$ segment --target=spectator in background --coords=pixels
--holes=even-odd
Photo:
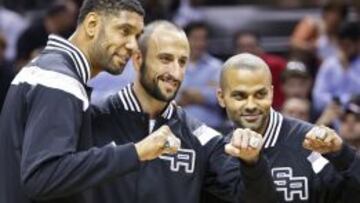
[[[198,9],[198,6],[201,5],[201,1],[203,0],[180,0],[178,9],[177,10],[174,16],[172,21],[177,25],[181,27],[185,27],[186,26],[192,22],[199,21],[203,20],[203,15],[201,11],[201,10]]]
[[[291,61],[286,65],[286,69],[283,72],[281,76],[282,89],[286,100],[294,97],[304,99],[309,99],[311,92],[312,82],[312,78],[306,67],[304,63],[297,61]]]
[[[355,23],[347,23],[342,26],[339,32],[339,44],[340,50],[339,54],[328,58],[323,62],[317,75],[313,92],[313,100],[316,112],[322,112],[327,105],[335,98],[338,98],[339,102],[343,104],[347,103],[352,95],[360,92],[360,58],[359,51],[360,33],[359,22]]]
[[[219,128],[222,124],[223,120],[222,112],[217,102],[216,95],[216,90],[218,83],[222,62],[207,52],[208,35],[209,33],[207,25],[203,22],[192,22],[185,29],[190,45],[191,51],[189,64],[186,72],[185,79],[180,90],[177,100],[178,104],[184,108],[187,113],[196,118],[215,128]]]
[[[146,11],[145,22],[146,24],[156,20],[163,19],[171,20],[174,11],[173,6],[178,6],[180,2],[178,1],[180,0],[173,1],[175,0],[142,0],[141,2],[143,6]]]
[[[5,59],[13,61],[16,55],[16,44],[20,35],[28,25],[28,23],[25,18],[18,14],[1,6],[0,7],[0,31],[3,35],[6,40],[7,47],[5,53]]]
[[[316,56],[318,59],[323,60],[328,57],[336,55],[338,49],[337,44],[337,32],[339,27],[346,17],[348,10],[347,6],[343,0],[330,0],[323,5],[322,11],[322,15],[320,19],[308,16],[301,20],[295,28],[293,33],[291,37],[291,45],[294,50],[294,54],[305,62],[312,61],[311,57]],[[313,64],[306,64],[309,65],[315,65]]]
[[[323,125],[331,127],[338,129],[339,127],[339,119],[343,112],[343,110],[340,101],[338,97],[333,97],[332,99],[326,107],[319,117],[316,122],[317,125]]]
[[[258,56],[264,60],[268,65],[272,74],[274,90],[274,96],[273,107],[278,110],[280,109],[284,100],[284,96],[281,87],[281,81],[280,79],[282,71],[285,69],[286,61],[285,59],[279,56],[267,53],[261,48],[259,38],[255,33],[247,32],[237,32],[234,37],[235,47],[235,54],[247,52]]]
[[[357,150],[360,151],[360,95],[355,95],[350,101],[346,107],[343,115],[341,116],[340,121],[340,126],[339,133],[341,137]]]
[[[21,67],[33,58],[31,57],[37,54],[46,44],[48,36],[51,33],[56,34],[67,39],[75,29],[76,25],[77,8],[74,1],[63,1],[60,3],[54,3],[46,12],[45,16],[40,18],[40,20],[35,20],[21,35],[17,44],[17,53],[16,66],[17,68]]]
[[[12,65],[6,60],[6,56],[5,51],[7,46],[5,37],[0,33],[0,113],[9,87],[11,83],[11,82],[15,75]]]
[[[309,100],[301,98],[290,98],[286,100],[285,101],[282,108],[282,114],[286,116],[292,117],[297,119],[309,122],[310,120],[310,112],[311,106]]]

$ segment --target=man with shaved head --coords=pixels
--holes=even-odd
[[[183,30],[167,21],[156,21],[146,26],[143,33],[139,39],[140,52],[133,57],[134,65],[137,76],[135,80],[116,94],[108,98],[106,102],[99,106],[98,110],[94,115],[94,140],[96,145],[100,147],[110,144],[122,146],[134,143],[139,155],[129,159],[133,167],[127,173],[100,186],[94,199],[98,202],[108,203],[113,202],[131,203],[136,202],[159,203],[199,203],[202,191],[207,191],[218,196],[224,200],[234,202],[276,202],[276,192],[272,184],[267,162],[260,155],[256,160],[242,154],[238,155],[234,158],[227,155],[236,148],[228,144],[225,152],[224,148],[226,143],[224,137],[203,123],[187,115],[184,110],[179,107],[173,101],[184,78],[190,50],[188,41]],[[253,136],[260,141],[260,136],[254,133]],[[255,151],[259,151],[261,143],[257,142],[258,146]],[[257,193],[264,194],[260,197]],[[234,163],[228,161],[234,159]]]
[[[218,99],[221,106],[226,109],[229,119],[234,123],[234,127],[244,129],[248,132],[238,136],[239,129],[229,134],[231,150],[227,150],[234,156],[239,156],[239,154],[245,154],[255,159],[258,155],[251,149],[252,137],[251,131],[261,135],[263,144],[261,152],[269,162],[274,185],[277,191],[279,202],[311,202],[315,203],[324,202],[359,202],[360,198],[356,196],[349,196],[348,194],[357,194],[360,187],[360,159],[355,153],[333,130],[323,126],[315,126],[299,120],[285,117],[271,108],[273,96],[272,78],[268,67],[264,61],[256,56],[244,53],[232,57],[225,62],[221,75],[221,85],[218,91]]]

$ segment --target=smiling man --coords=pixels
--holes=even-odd
[[[90,92],[86,85],[88,79],[102,70],[117,74],[121,73],[125,64],[134,51],[138,49],[137,38],[142,33],[144,12],[138,1],[134,0],[85,0],[80,11],[77,29],[68,40],[55,35],[50,35],[47,45],[40,55],[21,70],[13,81],[7,95],[1,116],[0,131],[0,203],[28,203],[43,202],[80,203],[92,202],[89,189],[105,180],[118,176],[134,167],[132,160],[137,161],[137,155],[139,151],[134,144],[123,146],[105,146],[101,148],[92,147],[91,136],[91,125],[89,99]]]
[[[271,108],[273,96],[272,78],[268,67],[264,61],[254,55],[245,53],[233,56],[225,62],[221,76],[221,86],[218,91],[218,99],[221,106],[225,108],[229,118],[237,127],[250,129],[262,135],[264,142],[262,153],[269,161],[274,185],[278,193],[278,202],[302,202],[323,203],[336,202],[360,202],[359,196],[349,195],[358,193],[360,186],[360,159],[350,147],[345,144],[335,131],[323,126],[316,126],[297,120],[285,117]],[[235,156],[243,151],[231,153]],[[230,138],[234,136],[234,132],[229,134]]]
[[[114,95],[108,98],[107,102],[99,107],[94,116],[94,137],[96,145],[100,147],[112,143],[121,146],[137,141],[136,147],[141,149],[136,169],[120,177],[112,179],[108,182],[98,187],[96,202],[113,203],[119,202],[126,203],[138,202],[159,203],[199,203],[202,191],[207,191],[229,201],[250,203],[265,202],[274,202],[276,195],[266,161],[258,154],[261,143],[259,138],[253,132],[252,137],[259,142],[253,144],[254,149],[247,151],[254,152],[252,156],[241,154],[235,155],[234,162],[226,163],[234,158],[227,155],[224,149],[226,145],[227,151],[234,151],[235,147],[230,144],[226,144],[225,140],[220,134],[203,123],[191,117],[180,107],[176,105],[173,101],[184,78],[190,50],[187,38],[183,30],[166,21],[157,21],[146,26],[142,35],[139,40],[140,53],[134,60],[137,77],[133,82]],[[147,135],[162,128],[170,129],[168,138]],[[175,154],[170,154],[165,151],[175,143]],[[249,133],[238,131],[235,141],[243,134]],[[152,145],[142,142],[153,139]],[[264,196],[255,195],[258,193],[264,194]]]

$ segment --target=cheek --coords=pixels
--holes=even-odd
[[[232,112],[232,114],[234,114],[239,111],[241,111],[242,107],[244,104],[244,102],[233,99],[229,97],[224,99],[224,103],[228,112]]]
[[[267,109],[266,110],[271,108],[272,102],[272,98],[273,97],[261,100],[258,102],[260,107],[263,109]]]

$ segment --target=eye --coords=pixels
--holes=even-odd
[[[180,59],[179,62],[180,66],[183,67],[186,65],[187,61],[186,59]]]
[[[127,27],[125,27],[121,29],[121,33],[123,36],[127,36],[130,35],[131,32],[129,28]]]
[[[172,60],[172,58],[170,56],[166,55],[163,55],[159,56],[160,61],[163,63],[167,64],[171,62]]]
[[[258,92],[255,94],[255,97],[258,99],[263,99],[267,96],[268,92],[265,90],[263,90]]]
[[[246,99],[246,95],[242,93],[235,93],[231,94],[231,97],[236,100],[240,101]]]

